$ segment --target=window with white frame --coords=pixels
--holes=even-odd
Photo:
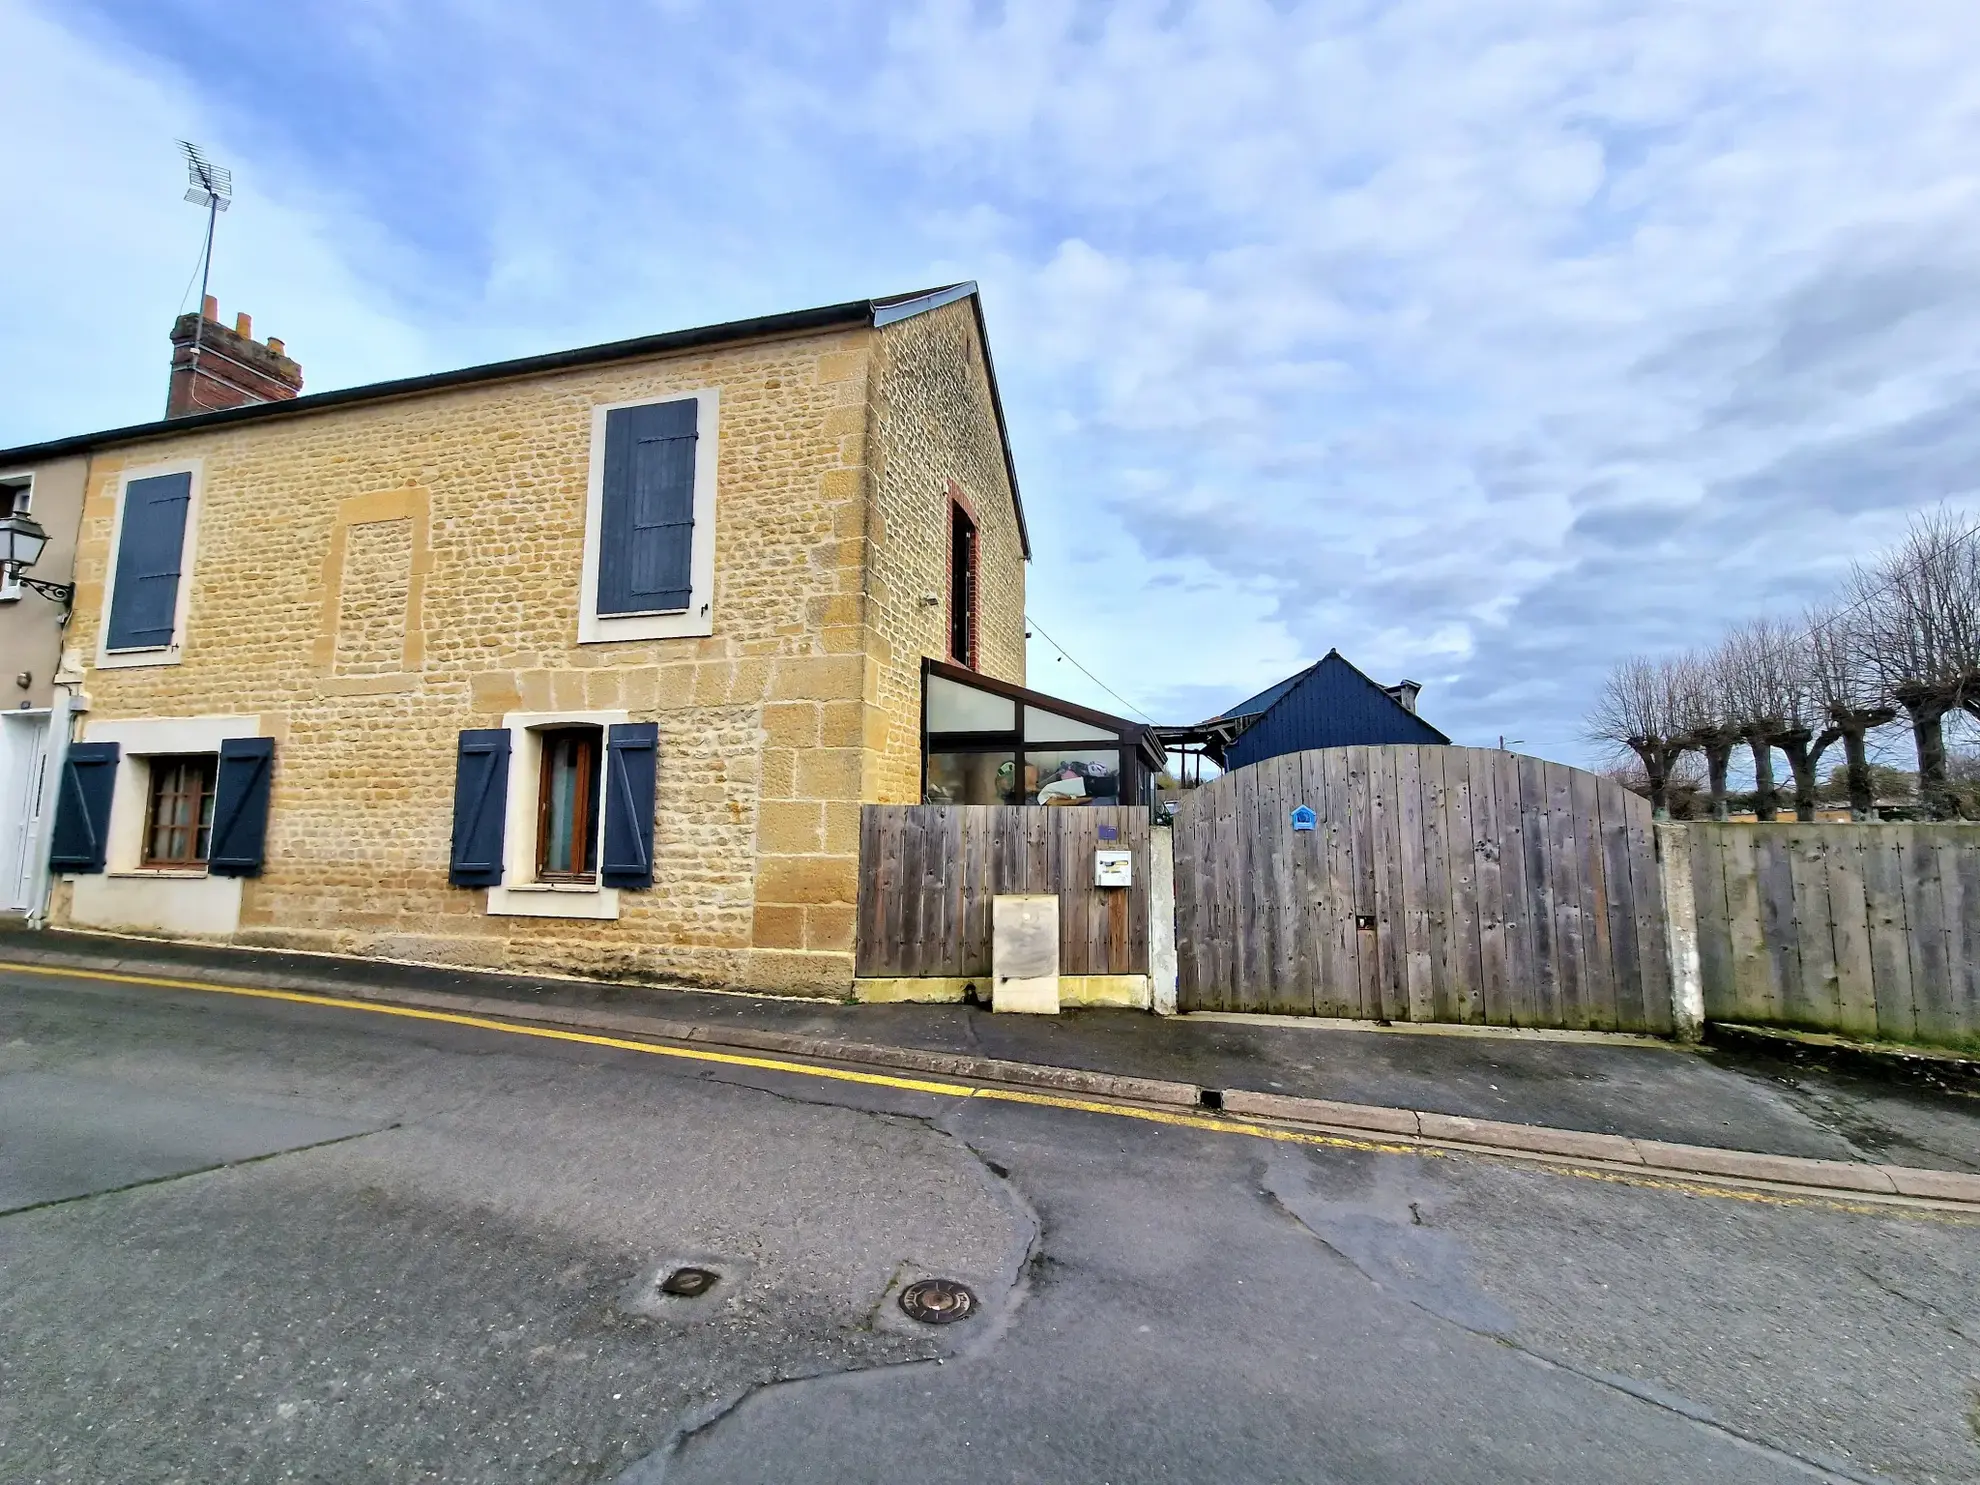
[[[594,408],[578,637],[581,644],[713,634],[714,531],[719,399],[714,389]]]

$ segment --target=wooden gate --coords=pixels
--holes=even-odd
[[[987,977],[991,971],[991,899],[999,893],[1050,893],[1060,899],[1061,971],[1065,976],[1146,975],[1149,969],[1149,855],[1151,824],[1147,808],[1130,806],[1028,807],[941,805],[898,806],[864,805],[862,811],[855,973],[860,977]],[[1101,848],[1131,852],[1131,887],[1101,889],[1094,886],[1094,855]]]
[[[1398,745],[1310,750],[1237,769],[1186,796],[1174,823],[1180,1008],[1668,1033],[1671,1027],[1669,967],[1649,803],[1610,781],[1555,763],[1497,750]]]

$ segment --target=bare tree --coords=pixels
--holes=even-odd
[[[1751,751],[1755,780],[1755,813],[1758,820],[1773,821],[1778,813],[1779,796],[1773,766],[1773,749],[1783,736],[1799,732],[1799,679],[1792,632],[1773,618],[1760,618],[1741,625],[1730,631],[1717,653],[1731,705],[1731,720]]]
[[[1904,711],[1910,723],[1917,757],[1921,806],[1932,819],[1955,818],[1958,804],[1949,786],[1944,729],[1945,716],[1980,702],[1980,528],[1968,517],[1944,508],[1914,518],[1903,542],[1871,565],[1854,568],[1847,588],[1853,613],[1861,616],[1867,658],[1883,692]]]
[[[1875,818],[1875,790],[1867,753],[1867,734],[1895,720],[1898,711],[1880,689],[1856,611],[1832,605],[1807,612],[1808,658],[1814,695],[1843,744],[1849,805],[1853,820],[1868,821]]]
[[[1689,654],[1680,662],[1682,731],[1705,760],[1709,817],[1718,821],[1728,818],[1728,776],[1731,753],[1742,737],[1730,680],[1731,670],[1725,644],[1709,652]]]
[[[1686,689],[1689,683],[1682,660],[1656,660],[1634,657],[1617,665],[1607,678],[1586,723],[1589,738],[1629,749],[1641,763],[1655,818],[1670,818],[1668,784],[1673,765],[1692,745],[1686,733]]]

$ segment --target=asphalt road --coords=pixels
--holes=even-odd
[[[1055,1106],[994,1101],[277,1001],[0,974],[0,1478],[10,1482],[423,1481],[1603,1481],[1980,1480],[1980,1222],[1937,1215],[1703,1192],[1475,1158],[1284,1142]],[[983,1307],[953,1327],[918,1326],[893,1303],[901,1285],[931,1274],[967,1280]],[[686,1300],[658,1293],[656,1279],[687,1263],[722,1274],[712,1293]]]

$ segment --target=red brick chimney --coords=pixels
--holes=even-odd
[[[209,295],[204,298],[201,315],[181,315],[171,330],[172,355],[167,419],[224,408],[296,398],[303,388],[301,367],[285,355],[282,341],[271,337],[264,345],[251,339],[251,318],[240,313],[232,330],[219,323],[217,299]]]

